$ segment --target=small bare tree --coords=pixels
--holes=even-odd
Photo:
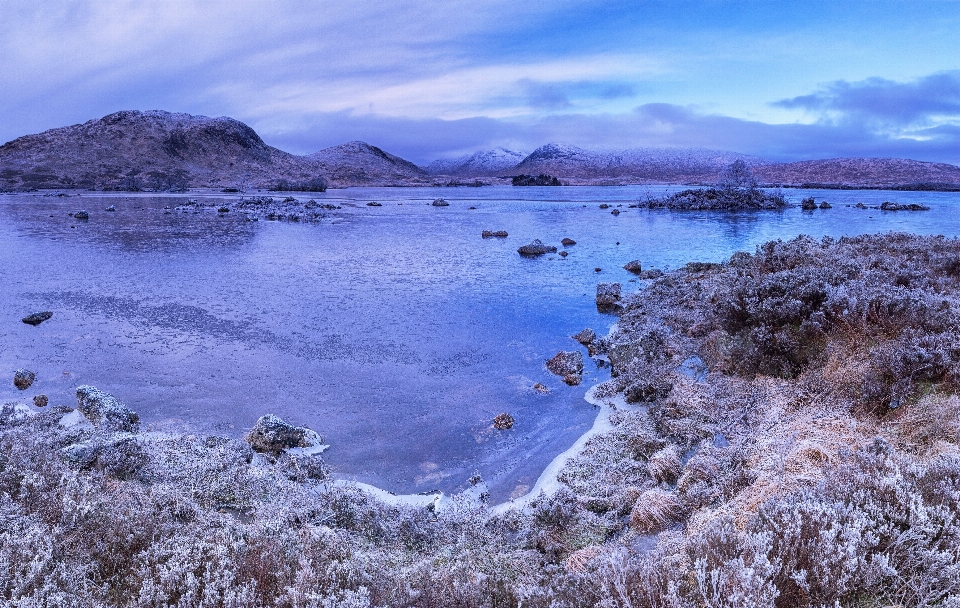
[[[747,189],[754,190],[757,186],[757,181],[751,169],[742,159],[738,159],[721,172],[718,187],[726,189]]]

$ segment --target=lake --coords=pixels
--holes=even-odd
[[[173,209],[188,197],[213,202],[236,200],[237,195],[192,193],[178,196],[86,193],[57,197],[37,193],[0,195],[0,376],[23,366],[38,373],[35,385],[21,394],[4,380],[0,399],[25,401],[42,392],[56,405],[75,405],[75,386],[89,383],[115,395],[140,414],[147,429],[240,437],[264,413],[316,429],[331,447],[324,455],[337,476],[367,482],[398,493],[461,489],[477,471],[488,482],[494,501],[521,494],[534,483],[545,465],[590,427],[598,411],[582,398],[589,387],[608,376],[587,358],[583,385],[570,387],[544,369],[544,361],[561,350],[583,349],[569,336],[587,326],[605,334],[617,318],[597,312],[593,299],[598,281],[618,281],[629,291],[637,285],[622,265],[638,258],[645,268],[674,269],[689,261],[721,261],[768,240],[807,234],[816,237],[899,231],[960,236],[960,193],[784,190],[791,203],[811,194],[834,205],[830,210],[733,213],[650,211],[628,207],[639,199],[675,191],[678,187],[618,187],[350,188],[310,196],[340,206],[319,223],[249,222],[239,213],[186,213]],[[566,257],[521,258],[515,250],[536,238],[557,246],[565,236],[577,241]],[[886,200],[929,205],[927,212],[889,212],[851,207],[858,202],[875,206]],[[39,310],[53,310],[54,318],[34,328],[20,322],[21,317]],[[517,421],[510,431],[494,431],[491,419],[505,411]],[[481,230],[507,230],[508,239],[481,239]],[[80,222],[67,214],[87,209],[90,219]],[[439,195],[451,203],[447,208],[429,205]],[[602,202],[622,211],[618,217],[598,207]],[[537,381],[550,387],[546,395],[532,389]]]

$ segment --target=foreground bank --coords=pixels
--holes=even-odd
[[[354,486],[331,483],[318,457],[287,451],[259,454],[244,442],[213,437],[138,434],[135,428],[103,429],[63,410],[27,415],[22,407],[6,407],[0,421],[0,595],[13,605],[212,606],[682,606],[960,605],[960,454],[960,400],[954,395],[960,378],[960,241],[890,234],[818,241],[804,237],[736,254],[726,264],[695,264],[646,282],[640,292],[624,299],[616,332],[587,344],[592,355],[610,362],[613,378],[592,391],[608,422],[559,472],[550,493],[511,508],[486,506],[479,492],[452,498],[443,507],[380,501]],[[129,439],[91,459],[68,458],[70,445],[106,443],[120,432]]]

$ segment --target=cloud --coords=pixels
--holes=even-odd
[[[937,118],[960,119],[960,70],[953,70],[928,75],[909,82],[898,82],[876,77],[856,82],[838,81],[831,83],[814,93],[774,102],[775,106],[790,109],[800,109],[826,116],[837,115],[842,118],[861,120],[871,120],[890,125],[907,126]]]

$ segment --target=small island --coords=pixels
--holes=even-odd
[[[697,210],[721,210],[730,211],[753,210],[775,210],[784,208],[788,205],[782,193],[778,191],[770,192],[760,189],[750,167],[742,160],[737,160],[724,171],[715,187],[684,190],[669,196],[658,198],[650,198],[639,201],[641,207],[652,209]]]

